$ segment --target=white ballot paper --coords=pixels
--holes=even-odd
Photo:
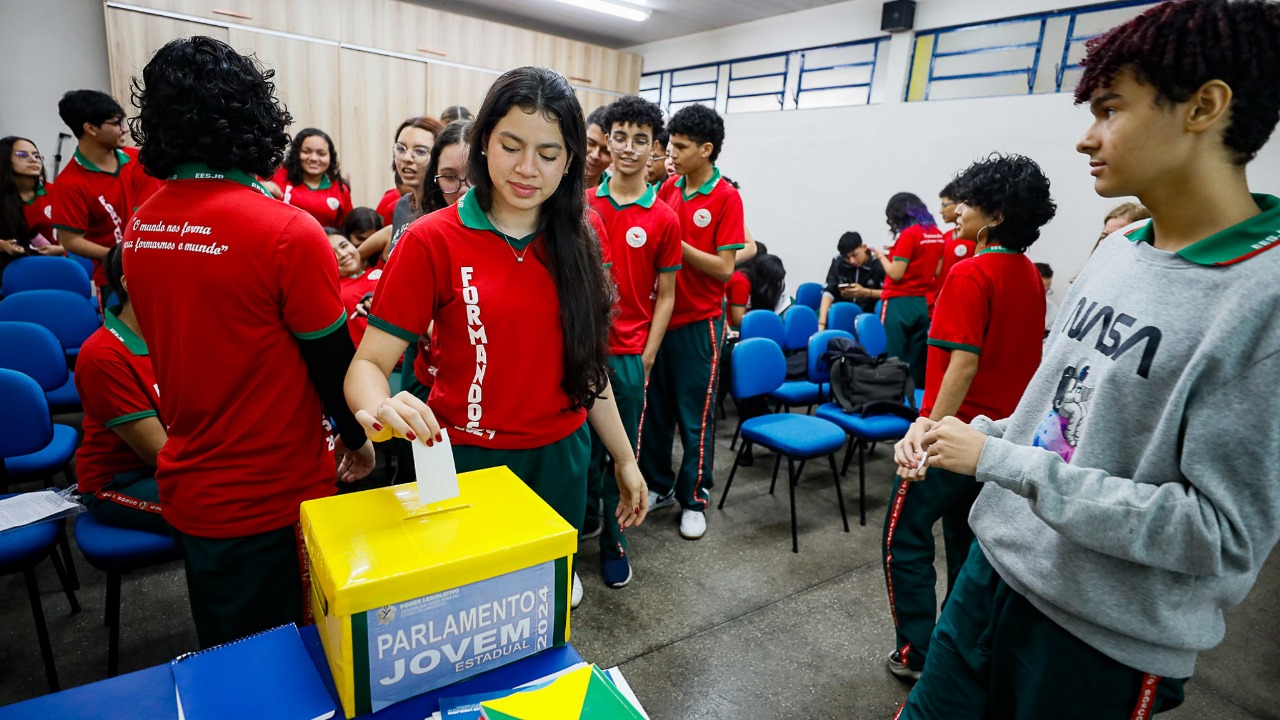
[[[0,532],[39,521],[64,512],[76,510],[78,506],[60,496],[56,491],[38,491],[22,494],[0,501]],[[454,486],[456,495],[456,476]]]
[[[442,440],[429,447],[420,441],[413,441],[412,444],[419,500],[419,506],[448,500],[460,496],[457,474],[448,431],[442,427],[440,433]]]

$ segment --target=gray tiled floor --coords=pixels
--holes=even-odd
[[[654,720],[813,718],[890,718],[907,690],[884,670],[883,658],[893,643],[879,560],[880,535],[891,472],[885,447],[868,464],[868,525],[858,526],[856,464],[844,481],[852,532],[843,533],[829,471],[819,464],[808,466],[797,492],[801,553],[791,554],[785,482],[774,497],[767,493],[772,456],[758,451],[756,467],[740,471],[725,509],[710,511],[708,536],[699,542],[683,541],[678,534],[676,509],[659,510],[630,537],[635,578],[628,588],[613,591],[599,582],[597,542],[585,541],[578,558],[587,598],[572,619],[572,641],[584,657],[603,666],[619,664]],[[1164,716],[1172,720],[1280,718],[1280,560],[1273,556],[1248,600],[1229,615],[1227,640],[1201,657],[1185,706]],[[179,564],[125,577],[121,670],[127,672],[163,662],[195,646]],[[80,560],[82,614],[71,617],[47,562],[39,575],[63,687],[93,682],[105,676],[106,629],[102,625],[104,577]],[[46,689],[21,575],[0,578],[0,705],[35,696]],[[723,478],[732,457],[727,447],[730,428],[721,427],[718,454]]]

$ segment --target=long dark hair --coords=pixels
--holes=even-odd
[[[744,269],[750,282],[750,308],[755,309],[764,309],[772,311],[776,308],[785,288],[786,271],[780,258],[775,255],[766,254],[757,256],[751,264]]]
[[[430,158],[425,171],[426,175],[420,189],[424,197],[415,203],[420,209],[419,214],[428,214],[449,205],[435,178],[438,173],[440,156],[445,149],[456,144],[465,142],[474,124],[471,120],[457,120],[447,125],[436,137],[436,141],[431,150]]]
[[[895,237],[903,230],[913,225],[919,225],[929,228],[936,227],[936,222],[924,202],[917,196],[911,193],[901,192],[892,196],[886,207],[886,221]]]
[[[324,174],[333,183],[340,186],[347,186],[346,182],[341,175],[340,165],[336,147],[328,134],[316,128],[305,128],[294,137],[285,160],[284,165],[288,182],[294,185],[302,184],[304,177],[300,156],[303,142],[310,137],[321,137],[326,141],[329,150],[330,164]]]
[[[36,232],[27,224],[11,157],[16,142],[25,141],[35,146],[30,140],[16,136],[6,136],[0,140],[0,238],[14,239],[24,246],[28,245]],[[42,168],[41,175],[36,178],[36,189],[42,188],[45,182]]]
[[[561,384],[570,400],[570,409],[590,408],[607,383],[605,357],[610,315],[611,290],[602,263],[599,241],[584,216],[584,174],[586,135],[582,110],[572,87],[563,76],[548,68],[524,67],[506,72],[493,83],[477,115],[470,137],[469,174],[477,201],[486,212],[492,208],[494,190],[483,151],[493,129],[513,106],[527,112],[538,112],[559,125],[568,154],[567,171],[553,195],[542,204],[539,214],[544,226],[545,261],[557,289],[563,338],[564,372]]]

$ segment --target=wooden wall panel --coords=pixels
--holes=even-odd
[[[315,127],[328,132],[338,147],[340,160],[344,160],[343,146],[345,137],[340,119],[341,94],[339,64],[339,48],[335,46],[298,40],[233,28],[230,32],[229,44],[241,53],[254,55],[263,66],[277,71],[273,81],[276,85],[278,98],[286,105],[294,120],[288,131],[292,135],[304,128]]]
[[[347,49],[340,52],[340,81],[343,92],[340,112],[343,142],[339,150],[344,172],[351,181],[354,205],[375,207],[381,196],[395,183],[391,168],[395,129],[407,118],[424,114],[438,115],[443,106],[436,108],[428,102],[428,64]]]
[[[340,34],[339,6],[346,0],[129,0],[130,4],[225,22],[260,27],[338,41]]]
[[[135,76],[141,77],[142,69],[160,47],[176,38],[197,35],[205,35],[224,41],[228,41],[228,31],[223,28],[153,16],[106,7],[106,23],[110,74],[112,94],[125,109],[127,115],[137,114],[130,102],[130,81]]]

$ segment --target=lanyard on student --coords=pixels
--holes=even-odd
[[[172,180],[229,180],[255,189],[270,198],[272,196],[263,185],[250,175],[238,169],[220,170],[213,169],[201,163],[186,163],[176,167],[174,173],[167,179]]]

